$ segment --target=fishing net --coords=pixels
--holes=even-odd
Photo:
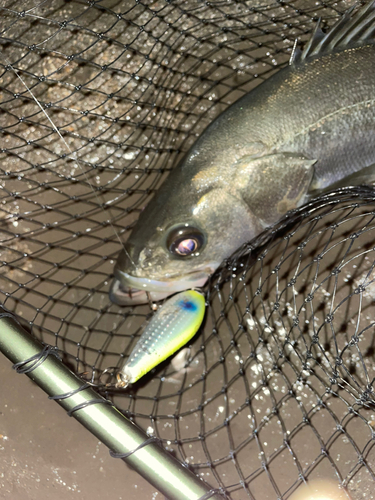
[[[109,302],[108,294],[114,263],[139,213],[186,150],[217,115],[288,61],[295,39],[304,42],[320,16],[329,27],[353,1],[168,1],[4,1],[1,5],[1,112],[0,117],[1,301],[39,339],[58,348],[65,363],[84,378],[98,385],[98,390],[151,435],[157,436],[168,450],[230,499],[287,498],[306,479],[330,477],[345,488],[354,499],[369,498],[374,486],[374,298],[374,238],[375,196],[370,188],[346,189],[324,197],[289,215],[256,242],[252,242],[225,263],[207,286],[207,312],[204,326],[188,347],[126,391],[114,389],[114,374],[128,356],[152,312],[149,305],[121,308]]]

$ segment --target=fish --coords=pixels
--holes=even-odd
[[[205,296],[197,290],[188,290],[176,294],[167,300],[156,312],[148,323],[128,358],[117,374],[117,388],[126,388],[129,384],[133,384],[151,370],[173,354],[194,337],[203,322],[205,311]]]
[[[373,36],[375,29],[375,0],[362,7],[349,9],[327,33],[323,32],[319,21],[302,51],[295,46],[288,64],[229,107],[208,126],[181,161],[172,171],[155,196],[141,213],[115,265],[110,297],[118,305],[132,305],[160,300],[178,291],[203,286],[209,277],[233,252],[277,222],[289,211],[301,206],[316,195],[340,183],[352,183],[357,173],[366,172],[361,178],[362,183],[375,179],[375,46]]]

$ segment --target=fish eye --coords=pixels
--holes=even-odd
[[[167,247],[169,251],[173,254],[178,256],[185,257],[193,254],[199,250],[203,245],[205,241],[204,234],[200,230],[196,228],[191,226],[186,226],[184,225],[173,228],[170,232],[167,238]]]

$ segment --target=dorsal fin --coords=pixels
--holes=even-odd
[[[358,9],[354,15],[352,15],[355,6],[349,8],[333,27],[332,26],[326,34],[320,29],[321,18],[317,23],[310,39],[304,48],[302,52],[298,53],[295,47],[289,64],[296,64],[313,56],[331,52],[336,49],[344,49],[350,46],[357,45],[361,45],[372,39],[375,32],[375,0],[372,0],[362,8]]]
[[[301,60],[303,60],[307,58],[313,52],[315,48],[325,37],[325,35],[321,29],[321,19],[320,17],[314,29],[311,37],[309,41],[306,45],[302,53],[301,54]]]

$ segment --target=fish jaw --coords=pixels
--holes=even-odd
[[[121,306],[129,306],[147,303],[151,300],[153,302],[159,301],[177,292],[202,287],[206,282],[211,272],[209,271],[200,271],[189,274],[185,276],[179,276],[177,280],[163,281],[152,280],[147,278],[134,277],[123,271],[116,269],[114,279],[109,293],[111,302]]]

